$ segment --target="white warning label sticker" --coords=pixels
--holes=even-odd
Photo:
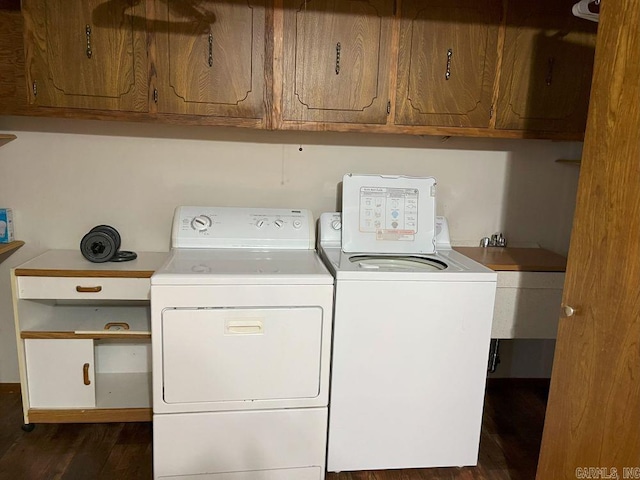
[[[413,241],[418,229],[418,189],[410,188],[360,187],[359,230],[365,233],[376,233],[376,240],[395,241]]]

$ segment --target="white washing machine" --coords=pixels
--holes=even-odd
[[[325,471],[333,279],[314,250],[315,236],[312,215],[305,210],[242,208],[179,207],[174,216],[171,256],[151,279],[151,301],[153,364],[153,420],[154,478],[218,480],[322,480]]]
[[[356,181],[354,196],[352,179],[345,177],[343,184],[343,217],[338,213],[323,214],[320,219],[320,252],[336,280],[327,468],[330,472],[386,469],[476,465],[477,461],[492,318],[496,285],[496,273],[451,249],[446,219],[435,217],[435,181],[431,179],[411,179],[408,187],[405,178],[363,176]],[[416,230],[431,232],[415,245]],[[352,252],[344,253],[346,236],[350,239]],[[358,251],[359,241],[368,245],[369,251]],[[379,225],[368,228],[366,220],[371,219]]]

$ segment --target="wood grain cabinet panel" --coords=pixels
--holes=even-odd
[[[480,2],[469,0],[446,1],[440,0],[403,0],[402,5],[399,49],[395,123],[399,125],[418,125],[476,127],[485,127],[489,125],[493,88],[496,70],[498,27],[502,13],[500,0]]]
[[[574,0],[545,0],[533,2],[510,1],[508,5],[505,39],[496,124],[496,128],[559,132],[583,132],[586,124],[595,47],[595,35],[597,24],[572,16],[571,9]]]
[[[28,107],[26,88],[23,39],[24,35],[24,21],[20,10],[4,10],[0,7],[0,113],[5,114],[23,114]]]
[[[387,113],[393,1],[387,0],[284,0],[284,37],[283,120],[319,122],[366,123],[383,124],[387,122]]]
[[[147,90],[146,25],[144,1],[67,0],[63,2],[48,0],[24,0],[23,5],[25,20],[25,40],[27,79],[30,103],[40,106],[145,112],[148,108]]]
[[[229,0],[224,2],[167,0],[155,4],[155,16],[153,24],[156,28],[156,68],[158,93],[157,98],[159,113],[170,113],[263,119],[265,112],[264,100],[265,70],[265,1]]]

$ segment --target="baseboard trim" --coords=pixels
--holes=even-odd
[[[20,383],[0,383],[0,393],[20,393]]]

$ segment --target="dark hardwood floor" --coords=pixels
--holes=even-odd
[[[87,424],[39,424],[30,434],[21,430],[22,418],[20,394],[0,389],[0,480],[73,480],[78,479],[131,480],[152,479],[152,425],[147,423]],[[493,380],[488,384],[480,447],[478,467],[399,470],[327,474],[328,480],[534,480],[541,438],[549,381],[531,380]]]

